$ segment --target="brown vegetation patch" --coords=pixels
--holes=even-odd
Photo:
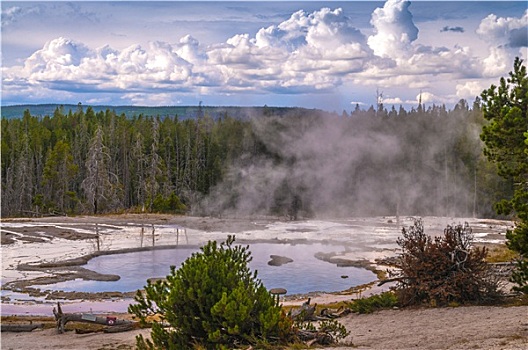
[[[47,293],[43,293],[38,289],[29,287],[36,285],[45,285],[74,280],[79,279],[101,281],[116,281],[120,279],[121,276],[109,274],[101,274],[91,270],[76,266],[69,267],[68,269],[59,267],[53,268],[42,268],[36,264],[35,266],[25,264],[27,265],[19,265],[19,270],[32,271],[41,271],[51,274],[48,276],[39,277],[27,280],[14,281],[3,286],[4,289],[16,290],[28,293],[33,296],[40,296],[49,294]]]
[[[486,262],[492,263],[511,262],[517,259],[519,255],[515,252],[511,250],[504,244],[491,244],[487,245],[488,250],[488,254],[486,258]]]
[[[17,240],[22,241],[28,243],[42,243],[46,242],[46,240],[36,237],[27,236],[23,237],[17,238]]]
[[[18,233],[22,235],[21,237],[17,237],[16,240],[21,240],[33,242],[45,242],[41,237],[52,238],[60,238],[70,240],[78,240],[91,239],[95,238],[95,226],[87,227],[82,227],[85,229],[90,229],[94,230],[94,234],[76,231],[74,228],[62,228],[54,226],[46,225],[42,226],[32,226],[10,227],[9,230]]]
[[[16,241],[13,238],[14,234],[7,232],[1,232],[1,245],[5,245],[12,244]]]
[[[53,291],[47,295],[46,299],[51,300],[61,299],[70,300],[95,300],[112,299],[133,298],[137,291],[125,292],[119,292],[115,291],[109,292],[97,292],[93,293],[87,292],[71,292],[57,291]]]

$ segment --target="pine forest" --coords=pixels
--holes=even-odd
[[[485,122],[478,97],[471,105],[462,99],[452,108],[419,105],[411,110],[387,108],[381,103],[364,110],[358,105],[352,112],[332,113],[319,110],[261,108],[244,110],[244,115],[210,114],[206,108],[191,118],[175,115],[118,114],[110,108],[97,112],[80,104],[71,110],[58,105],[52,115],[34,115],[28,107],[19,118],[1,118],[2,217],[26,216],[156,212],[201,215],[270,215],[292,219],[325,216],[417,215],[494,217],[493,203],[512,195],[513,183],[497,176],[497,168],[483,156],[480,134]]]

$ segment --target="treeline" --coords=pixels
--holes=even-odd
[[[224,106],[205,106],[200,103],[198,106],[144,106],[122,105],[118,106],[104,105],[89,105],[95,113],[104,112],[108,109],[119,115],[124,114],[128,116],[141,115],[147,116],[151,115],[164,117],[178,115],[180,120],[199,117],[206,114],[216,119],[227,114],[238,119],[246,119],[251,116],[264,114],[283,115],[290,113],[294,110],[300,111],[304,108],[294,107],[278,107],[258,106],[246,107]],[[23,114],[25,110],[29,109],[32,115],[44,116],[53,115],[58,104],[29,104],[25,105],[20,105],[2,106],[1,111],[1,116],[7,119],[20,118]],[[59,106],[62,110],[74,110],[79,106],[72,104],[64,104]]]
[[[462,99],[451,111],[442,106],[419,107],[409,111],[393,108],[388,110],[381,105],[365,110],[358,107],[350,113],[328,113],[315,110],[293,109],[277,117],[264,108],[259,114],[237,119],[227,114],[213,118],[205,112],[195,118],[182,120],[176,116],[129,116],[110,110],[96,112],[90,107],[66,111],[57,107],[52,115],[39,117],[26,110],[22,118],[1,120],[2,146],[2,216],[132,212],[164,212],[221,215],[229,213],[286,215],[292,218],[320,215],[407,215],[493,216],[492,203],[511,193],[511,184],[495,175],[497,170],[483,156],[479,134],[484,122],[478,99],[471,108]]]
[[[140,115],[129,119],[125,114],[117,115],[111,110],[95,113],[90,106],[84,111],[81,105],[75,112],[70,111],[66,114],[58,107],[52,116],[35,117],[27,109],[21,119],[2,119],[2,214],[6,216],[55,212],[72,214],[77,213],[106,213],[126,210],[141,211],[185,211],[198,194],[206,194],[220,179],[227,160],[237,156],[246,127],[236,119],[228,118],[215,121],[206,117],[190,120],[179,121],[177,117],[160,118]]]

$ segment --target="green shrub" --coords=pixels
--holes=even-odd
[[[394,292],[385,292],[384,293],[373,295],[367,298],[358,299],[353,301],[350,306],[351,310],[358,313],[362,314],[371,313],[377,310],[386,308],[390,308],[394,307],[398,305],[398,299]]]
[[[270,343],[279,343],[289,341],[292,333],[292,321],[285,316],[278,304],[278,300],[269,293],[258,278],[256,272],[252,273],[248,267],[251,257],[247,247],[234,246],[234,236],[229,236],[227,240],[220,244],[212,240],[185,261],[179,269],[171,268],[171,274],[163,281],[147,284],[144,293],[138,291],[135,300],[139,303],[129,306],[129,312],[139,317],[143,323],[148,315],[159,314],[163,322],[168,323],[172,328],[163,328],[160,322],[152,324],[151,341],[140,336],[136,340],[139,349],[190,349],[197,346],[208,348],[232,348],[245,344]]]
[[[318,331],[323,332],[329,334],[332,338],[332,340],[338,341],[347,337],[351,332],[347,330],[345,326],[338,321],[334,319],[332,320],[324,320],[319,323]]]
[[[512,289],[515,291],[528,294],[528,222],[518,222],[514,231],[508,230],[506,234],[507,240],[507,246],[514,251],[520,253],[517,259],[517,264],[516,268],[512,273],[510,281],[516,284]],[[525,201],[528,202],[528,194],[524,193]],[[528,208],[528,204],[526,204],[526,208]]]
[[[172,213],[181,214],[186,212],[187,208],[181,201],[179,197],[173,192],[167,197],[164,197],[160,194],[157,195],[152,202],[151,211],[158,213]]]
[[[314,343],[321,345],[328,345],[337,343],[347,337],[351,332],[347,330],[345,326],[335,319],[323,320],[316,325],[308,320],[304,320],[300,314],[294,321],[293,326],[296,329],[297,341],[289,346],[291,347],[297,345],[306,344],[306,341],[317,339]]]

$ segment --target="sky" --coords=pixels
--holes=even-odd
[[[1,44],[2,54],[1,105],[52,103],[96,105],[141,105],[156,106],[179,105],[234,106],[294,106],[332,111],[353,110],[357,104],[366,109],[380,98],[384,105],[409,108],[417,105],[420,99],[425,105],[444,104],[450,109],[461,99],[472,101],[485,89],[512,70],[514,58],[518,56],[526,60],[528,56],[528,13],[526,1],[387,1],[304,1],[300,2],[222,1],[46,1],[1,1]]]

